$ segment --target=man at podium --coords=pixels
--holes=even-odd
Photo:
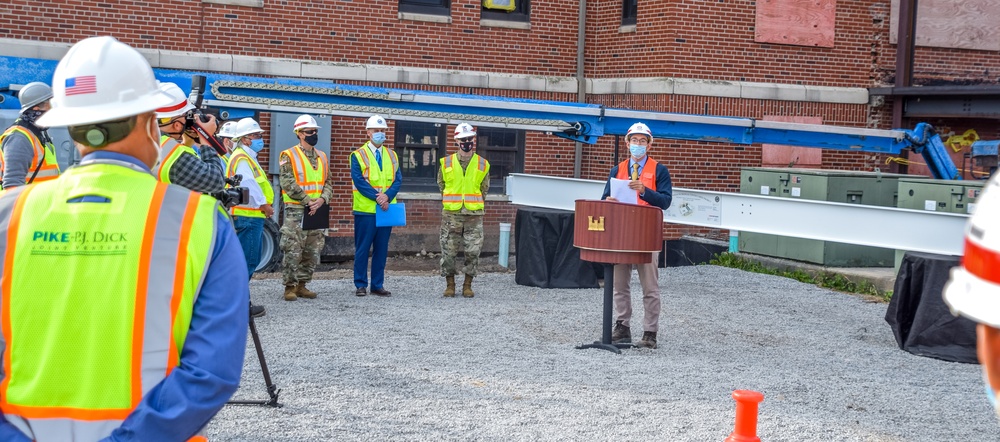
[[[648,156],[648,151],[652,144],[652,135],[650,130],[644,123],[638,122],[631,126],[626,135],[626,141],[629,145],[630,157],[611,169],[608,181],[603,192],[602,200],[617,201],[611,194],[611,179],[628,180],[628,187],[636,192],[638,204],[658,207],[664,211],[670,206],[672,199],[672,184],[668,169]],[[630,286],[633,265],[636,269],[643,291],[643,306],[644,310],[643,333],[641,340],[635,344],[640,347],[656,348],[659,316],[661,310],[660,293],[658,281],[658,252],[653,252],[651,262],[644,264],[615,264],[614,269],[614,281],[613,294],[615,317],[615,324],[612,336],[612,343],[631,343],[630,321],[632,314]]]

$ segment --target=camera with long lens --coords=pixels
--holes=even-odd
[[[242,177],[239,173],[229,178],[226,178],[225,181],[228,186],[224,191],[211,195],[219,200],[222,205],[227,208],[240,205],[246,205],[249,201],[249,189],[245,187],[239,187]]]

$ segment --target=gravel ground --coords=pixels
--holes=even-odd
[[[602,289],[543,289],[515,285],[513,273],[485,273],[476,278],[476,298],[442,299],[443,279],[428,271],[391,272],[386,280],[393,297],[356,297],[349,274],[315,281],[309,286],[321,294],[317,300],[282,301],[280,279],[256,279],[250,284],[254,302],[267,306],[267,316],[257,321],[269,367],[285,407],[227,406],[207,428],[214,441],[421,440],[491,441],[586,440],[723,441],[733,430],[735,407],[731,391],[745,388],[763,392],[757,433],[763,441],[1000,441],[1000,427],[983,395],[980,367],[919,357],[898,349],[884,317],[886,305],[787,279],[713,266],[661,269],[660,282],[664,290],[658,349],[629,349],[618,355],[599,349],[577,350],[574,346],[601,338]],[[258,362],[250,343],[241,387],[234,399],[267,398]],[[634,296],[636,313],[642,312],[639,297]],[[633,327],[633,340],[641,337],[640,327]],[[638,279],[632,278],[633,293],[639,292]]]

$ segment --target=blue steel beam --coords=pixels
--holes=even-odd
[[[897,154],[908,147],[922,153],[936,178],[956,178],[960,177],[940,138],[924,123],[912,131],[898,130],[894,131],[762,121],[746,118],[693,115],[605,108],[601,105],[349,85],[317,80],[283,78],[279,79],[162,69],[153,69],[159,80],[177,83],[184,90],[190,90],[192,75],[204,75],[209,86],[204,98],[236,117],[248,115],[257,110],[322,113],[360,116],[377,111],[393,119],[453,123],[464,120],[486,126],[523,128],[546,131],[561,137],[593,144],[602,135],[624,135],[632,124],[639,121],[646,123],[656,138],[749,144],[765,143],[852,151]],[[57,61],[0,56],[0,85],[23,84],[33,81],[50,82]],[[3,107],[16,106],[15,100],[4,100]]]

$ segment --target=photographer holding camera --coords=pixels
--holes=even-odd
[[[159,161],[154,169],[154,173],[160,181],[179,185],[211,196],[225,191],[225,168],[222,158],[207,140],[202,140],[194,130],[194,124],[200,124],[207,133],[212,134],[216,132],[217,124],[214,116],[208,115],[207,121],[203,122],[198,118],[199,110],[191,103],[181,89],[175,83],[161,83],[159,88],[175,100],[169,105],[156,109],[156,115],[161,134],[160,140],[161,150]]]

